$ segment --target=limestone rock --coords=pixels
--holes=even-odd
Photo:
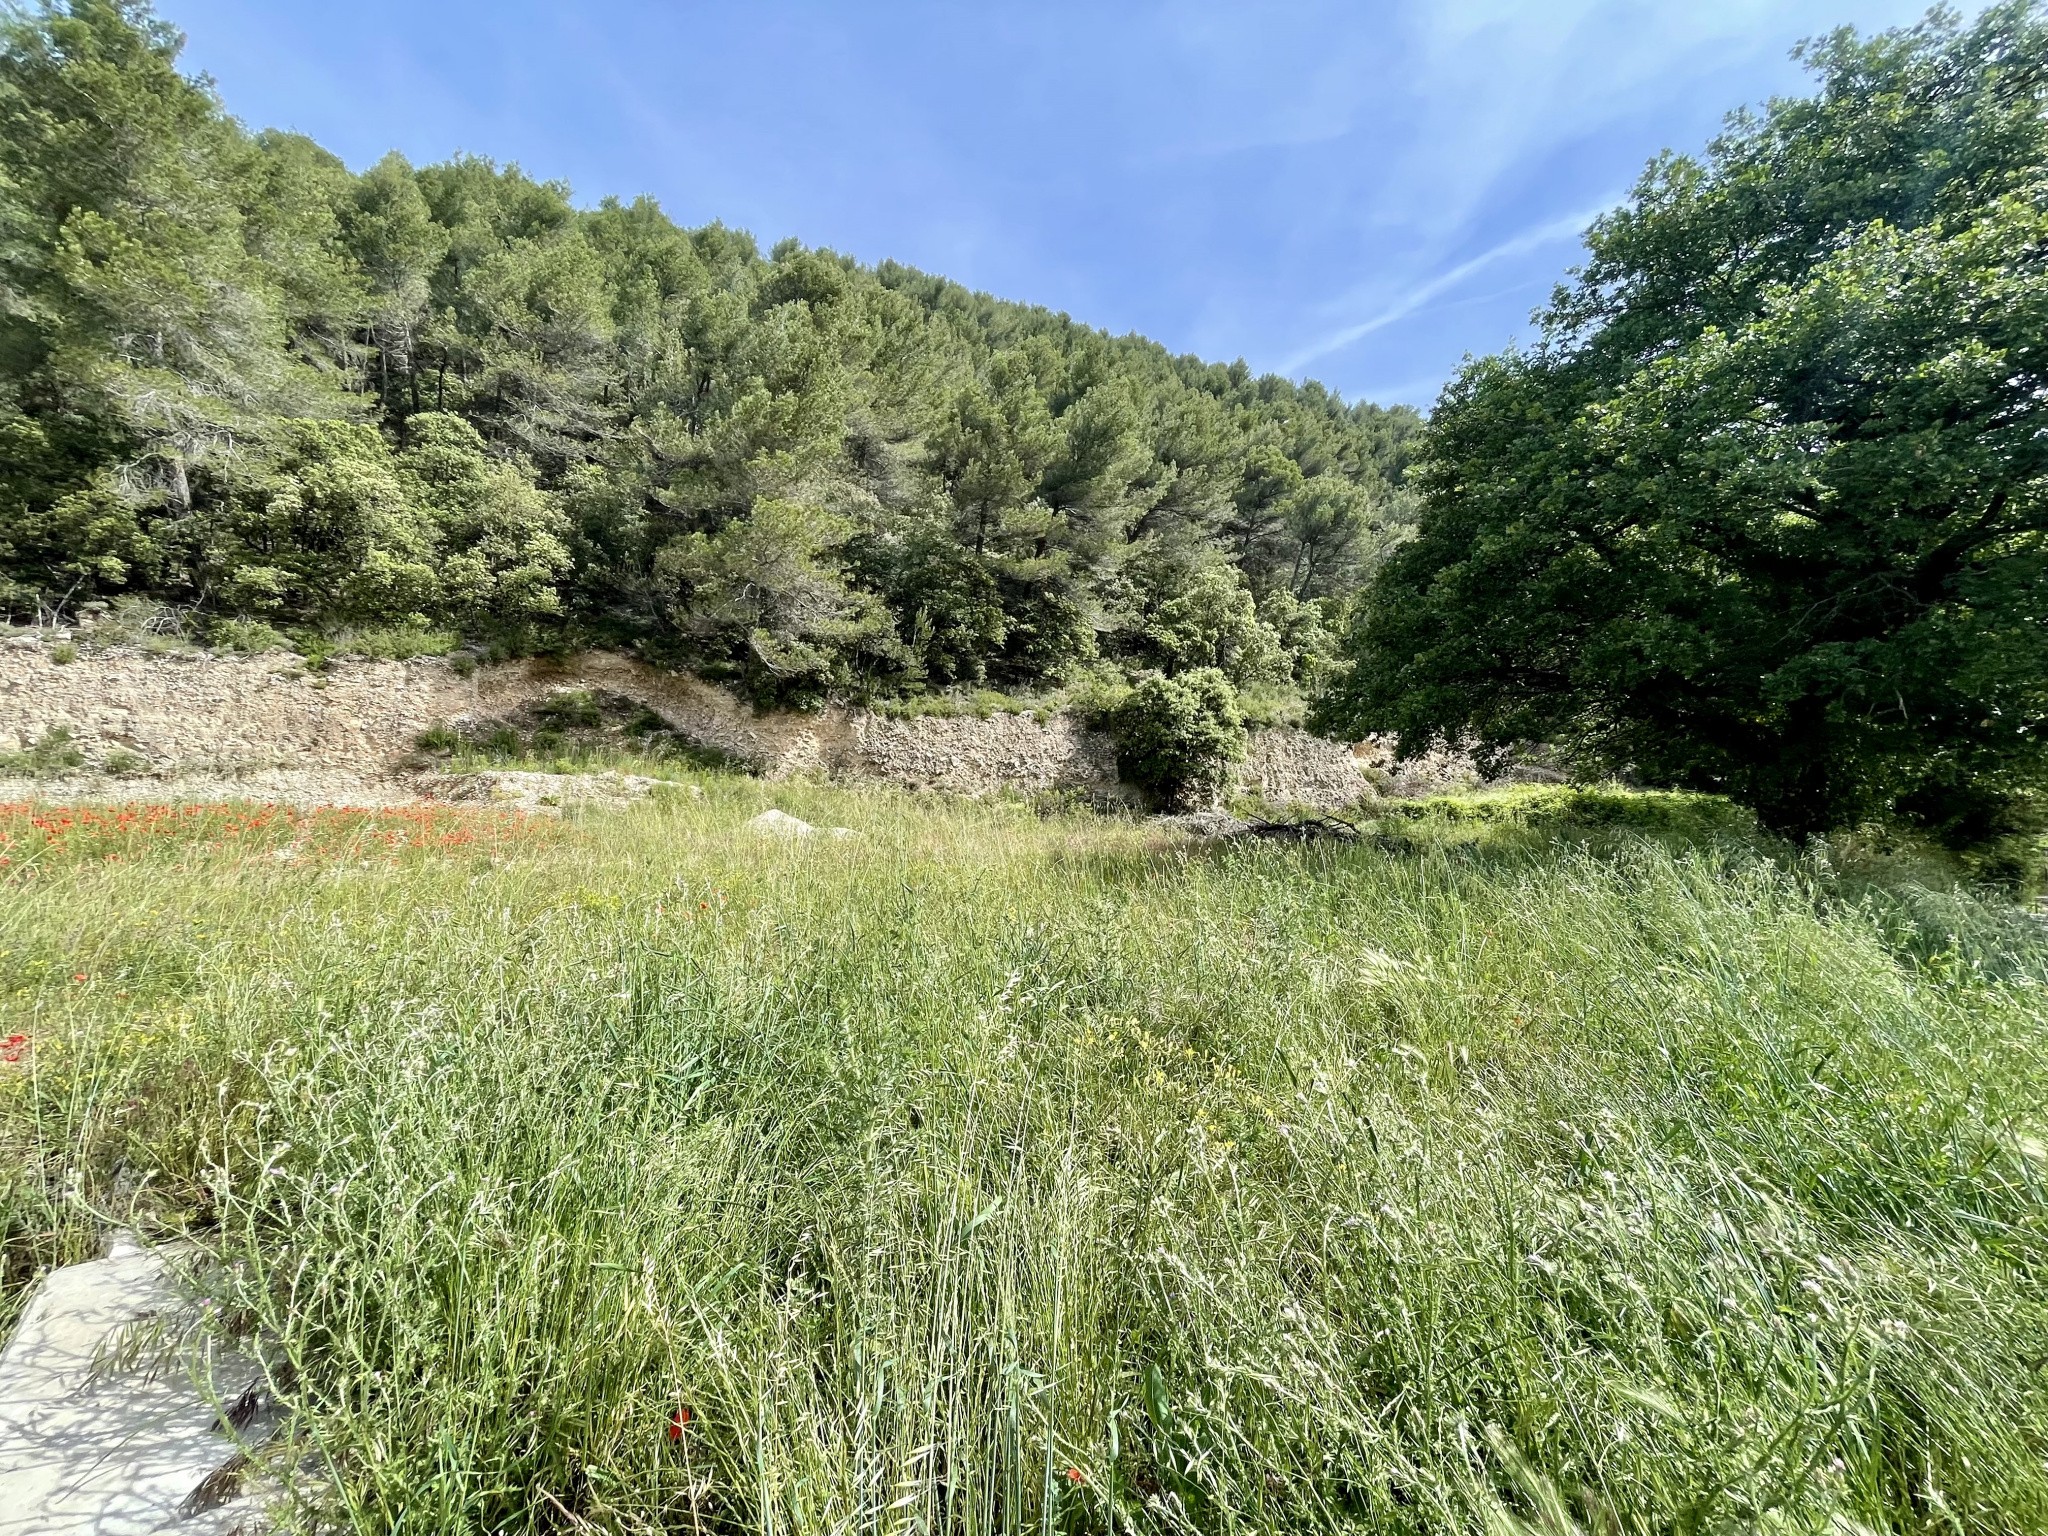
[[[835,838],[844,838],[854,836],[852,829],[841,827],[818,827],[772,807],[751,819],[744,826],[758,834],[793,839],[802,839],[820,835]]]
[[[134,1536],[160,1532],[209,1536],[255,1529],[260,1512],[240,1490],[243,1459],[237,1445],[218,1428],[219,1412],[178,1363],[162,1367],[148,1352],[120,1347],[140,1329],[176,1338],[178,1317],[193,1305],[180,1293],[161,1254],[121,1242],[103,1259],[53,1271],[32,1298],[0,1360],[0,1536]],[[260,1402],[255,1363],[231,1353],[202,1356],[192,1364],[222,1403]],[[238,1425],[249,1417],[230,1410]]]

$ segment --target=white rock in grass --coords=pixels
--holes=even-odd
[[[236,1354],[214,1354],[193,1362],[156,1360],[146,1342],[174,1340],[190,1322],[191,1301],[179,1289],[161,1255],[125,1243],[99,1261],[56,1269],[43,1280],[0,1358],[0,1536],[138,1536],[159,1531],[208,1536],[255,1528],[256,1503],[240,1492],[244,1462],[233,1439],[220,1432],[217,1408],[191,1384],[184,1365],[192,1364],[227,1401],[257,1381],[256,1365]]]
[[[760,834],[779,837],[800,839],[820,835],[841,838],[853,836],[852,829],[840,827],[817,827],[778,809],[771,808],[750,819],[744,826]]]

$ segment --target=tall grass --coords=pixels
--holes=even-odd
[[[1613,832],[1591,847],[1551,830],[1351,850],[1189,850],[1131,825],[895,796],[782,789],[773,803],[861,836],[781,845],[739,829],[769,789],[707,776],[703,794],[577,821],[531,851],[341,850],[306,864],[199,849],[50,867],[0,902],[0,997],[31,1052],[0,1076],[10,1278],[84,1247],[93,1210],[190,1225],[228,1263],[211,1278],[229,1318],[262,1333],[313,1459],[299,1518],[357,1531],[2032,1531],[2048,1528],[2048,1000],[2025,928],[1929,924],[1732,843],[1691,849]]]

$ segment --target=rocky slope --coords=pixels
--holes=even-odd
[[[279,799],[404,799],[432,792],[406,775],[423,735],[440,727],[475,736],[496,722],[545,711],[551,700],[589,696],[635,705],[662,731],[770,778],[797,776],[882,782],[969,795],[998,791],[1072,791],[1100,799],[1122,799],[1111,741],[1071,717],[1010,714],[899,719],[838,705],[813,713],[759,713],[712,685],[608,652],[465,668],[441,659],[335,662],[316,672],[291,656],[238,657],[200,652],[81,647],[68,638],[22,630],[0,638],[0,761],[39,762],[39,792],[78,791],[145,793],[145,783],[169,781]],[[1255,731],[1237,786],[1276,803],[1335,810],[1372,794],[1418,795],[1477,782],[1470,762],[1451,755],[1396,766],[1385,743],[1341,744],[1289,729]],[[0,794],[26,792],[0,778]]]

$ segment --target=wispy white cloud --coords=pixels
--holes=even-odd
[[[1396,218],[1430,240],[1453,239],[1500,196],[1504,182],[1538,155],[1596,134],[1633,115],[1658,116],[1664,104],[1717,72],[1780,63],[1791,38],[1833,25],[1846,9],[1924,9],[1924,0],[1732,0],[1704,4],[1669,0],[1435,0],[1400,8],[1408,32],[1404,82],[1416,134],[1382,184],[1381,216]],[[1665,146],[1648,142],[1642,159]],[[1732,108],[1743,98],[1732,95],[1721,105]]]
[[[1602,212],[1615,205],[1614,198],[1597,205],[1532,227],[1426,281],[1367,318],[1328,333],[1281,363],[1282,373],[1295,374],[1309,364],[1416,313],[1475,274],[1499,262],[1524,255],[1565,239],[1577,239]]]

